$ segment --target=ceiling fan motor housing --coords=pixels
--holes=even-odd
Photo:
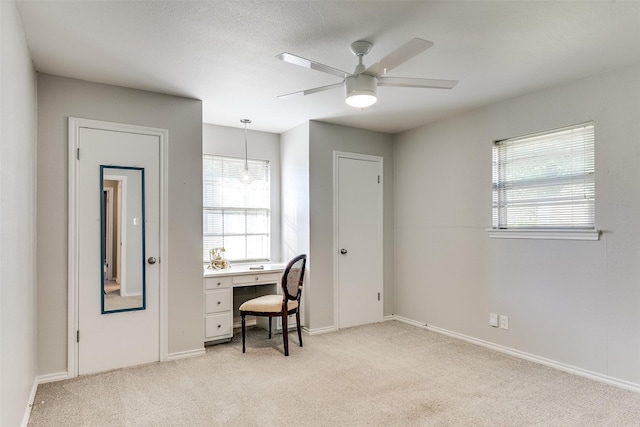
[[[374,104],[376,100],[377,78],[373,76],[365,74],[358,74],[360,75],[350,76],[345,79],[346,103],[351,106],[362,108],[364,108]]]

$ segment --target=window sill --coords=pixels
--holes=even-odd
[[[570,240],[593,241],[599,240],[601,232],[600,230],[558,230],[512,229],[487,229],[490,238],[513,239],[534,239],[557,240]]]

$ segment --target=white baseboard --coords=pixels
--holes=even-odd
[[[328,333],[337,331],[338,329],[334,326],[330,326],[328,327],[310,329],[306,327],[303,327],[303,331],[309,335],[316,335]]]
[[[55,373],[38,376],[36,380],[38,384],[42,384],[46,383],[59,381],[64,380],[71,378],[66,370],[63,372]]]
[[[188,358],[205,355],[206,351],[204,347],[203,348],[173,353],[169,354],[167,358],[167,361],[173,361]]]
[[[39,382],[37,377],[34,381],[29,397],[28,402],[23,419],[21,425],[23,427],[27,427],[30,417],[32,406],[33,408],[36,393]]]
[[[426,329],[430,331],[466,341],[487,348],[516,357],[527,360],[559,370],[605,383],[640,393],[640,384],[634,383],[605,375],[549,359],[483,340],[434,326],[418,322],[414,320],[395,315],[385,317],[385,320],[397,320],[404,323]]]

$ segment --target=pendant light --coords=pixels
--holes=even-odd
[[[248,153],[247,146],[247,124],[251,123],[251,120],[247,119],[241,119],[240,122],[244,124],[245,134],[244,140],[245,148],[245,163],[244,168],[240,175],[240,180],[245,184],[249,184],[253,181],[253,177],[248,167],[248,161],[247,157]]]

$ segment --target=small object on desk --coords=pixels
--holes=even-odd
[[[248,268],[251,270],[264,270],[264,266],[262,265],[258,266],[252,266]]]
[[[230,267],[230,265],[228,261],[224,259],[223,253],[226,252],[224,246],[219,248],[214,248],[210,249],[209,253],[210,257],[209,269],[216,269],[214,270],[226,269]]]

